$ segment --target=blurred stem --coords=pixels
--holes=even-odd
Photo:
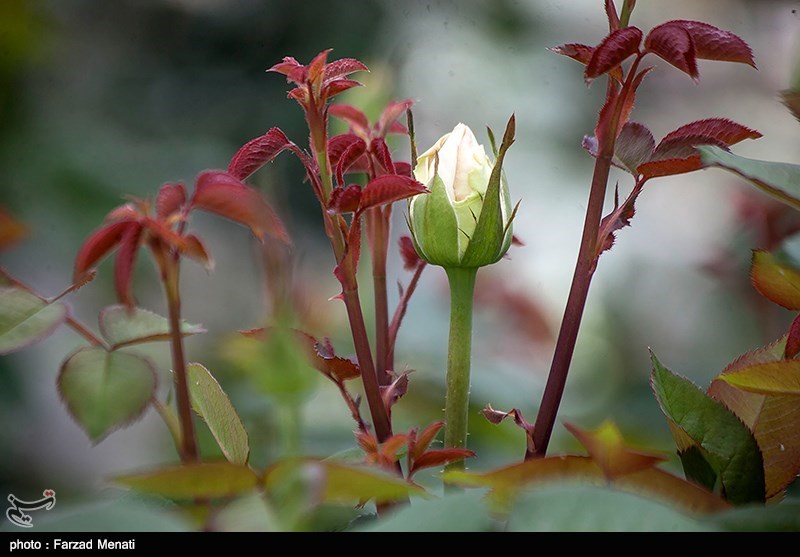
[[[389,353],[387,356],[387,362],[394,362],[394,353],[399,329],[407,310],[410,299],[416,289],[423,271],[428,264],[422,261],[417,267],[407,287],[403,292],[391,322],[389,330]]]
[[[284,457],[290,457],[299,456],[302,452],[301,442],[302,420],[301,410],[302,405],[295,402],[288,402],[284,401],[277,405],[276,410],[279,426],[279,431],[281,439],[281,455]]]
[[[188,387],[187,368],[181,330],[181,304],[179,283],[180,257],[176,252],[173,257],[164,258],[164,263],[163,275],[169,315],[171,348],[178,414],[181,431],[181,459],[185,462],[195,462],[199,459],[194,428],[190,398]]]
[[[176,450],[179,454],[182,450],[181,431],[180,424],[172,408],[166,405],[153,396],[152,404],[164,422],[168,429],[175,445]]]
[[[455,268],[445,268],[449,280],[451,299],[446,386],[445,421],[445,448],[465,448],[467,444],[470,377],[473,300],[477,268]],[[446,465],[445,470],[464,469],[463,460]]]

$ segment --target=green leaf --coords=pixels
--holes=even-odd
[[[800,310],[800,270],[787,261],[779,259],[776,255],[763,250],[754,250],[751,265],[751,280],[757,291],[773,302],[791,310]]]
[[[215,531],[230,532],[275,532],[281,530],[279,515],[263,494],[255,492],[235,499],[216,512],[214,518]]]
[[[114,482],[140,492],[148,493],[172,499],[220,498],[234,496],[253,491],[258,485],[259,479],[255,472],[246,466],[223,462],[206,462],[164,468],[144,473],[125,475],[114,478]]]
[[[701,448],[697,445],[693,445],[684,450],[679,450],[678,454],[687,479],[711,491],[715,489],[718,477],[716,472],[706,458]]]
[[[712,531],[717,530],[715,525],[698,520],[660,502],[638,495],[618,491],[609,488],[585,485],[579,486],[563,484],[525,493],[514,507],[508,521],[507,531],[514,532],[647,532]]]
[[[167,319],[150,311],[135,307],[130,309],[123,305],[113,305],[105,308],[101,311],[99,318],[100,332],[113,349],[133,344],[165,340],[170,340],[170,325]],[[202,326],[191,324],[181,321],[181,332],[183,336],[188,336],[207,332]]]
[[[78,350],[63,363],[58,378],[58,389],[72,416],[85,431],[93,442],[97,443],[112,431],[134,421],[141,416],[150,403],[156,388],[156,378],[155,371],[149,361],[139,356],[122,352],[107,352],[104,348],[91,347]]]
[[[715,146],[706,145],[696,147],[705,166],[717,166],[738,174],[768,194],[789,205],[800,210],[800,166],[787,163],[764,161],[742,157]]]
[[[392,514],[388,518],[379,520],[357,530],[361,532],[487,532],[495,529],[496,522],[486,504],[484,493],[477,491],[470,491],[452,494],[448,494],[441,498],[430,500],[416,501]]]
[[[329,460],[291,459],[282,461],[270,468],[266,473],[265,482],[267,489],[273,489],[282,484],[289,478],[300,476],[319,487],[323,502],[349,503],[373,500],[380,503],[406,499],[412,495],[424,495],[425,491],[419,487],[408,483],[396,475],[387,473],[379,469]]]
[[[198,363],[190,363],[187,368],[190,395],[193,408],[205,421],[216,440],[227,460],[232,463],[243,465],[247,463],[250,449],[248,435],[238,415],[227,396],[217,381],[205,367]]]
[[[800,532],[800,501],[794,500],[787,500],[775,505],[742,507],[705,518],[709,523],[719,528],[730,531],[757,532]]]
[[[68,315],[66,306],[60,302],[49,304],[36,296],[22,289],[14,287],[0,287],[0,355],[16,351],[26,347],[44,338],[53,332],[57,326],[65,321]]]
[[[708,391],[709,395],[722,403],[742,420],[747,427],[752,431],[761,450],[764,462],[766,493],[767,498],[777,497],[792,483],[800,472],[800,404],[796,395],[766,395],[744,391],[729,384],[725,379],[728,374],[735,374],[746,369],[782,361],[786,344],[786,336],[776,342],[745,354],[728,366],[711,384]]]
[[[660,364],[655,355],[651,353],[652,367],[651,383],[660,406],[671,425],[688,434],[702,449],[713,469],[719,475],[725,498],[733,503],[763,502],[765,498],[765,485],[762,455],[752,433],[741,421],[722,404],[708,396],[692,383],[686,379],[674,374]]]

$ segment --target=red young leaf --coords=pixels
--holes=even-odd
[[[616,238],[616,232],[625,227],[630,226],[630,222],[635,214],[635,202],[641,190],[633,190],[624,203],[620,206],[618,202],[618,192],[615,190],[615,207],[614,211],[602,219],[598,235],[598,255],[612,248]]]
[[[354,87],[360,86],[363,84],[355,80],[343,79],[336,79],[324,86],[323,93],[323,97],[327,99],[341,93]]]
[[[307,96],[307,90],[303,87],[297,87],[292,89],[287,93],[287,97],[295,100],[301,103],[306,103],[308,99]]]
[[[594,135],[595,140],[593,146],[590,139],[584,146],[594,157],[598,156],[602,147],[600,143],[605,137],[607,132],[611,127],[616,104],[619,97],[618,87],[614,83],[610,83],[609,89],[606,100],[599,113]],[[595,150],[593,153],[591,149],[592,146]],[[583,143],[587,142],[586,136]]]
[[[284,150],[293,144],[279,128],[271,128],[266,134],[250,141],[240,148],[229,163],[228,172],[239,180],[244,180],[273,159]]]
[[[357,442],[360,447],[367,455],[371,455],[377,453],[378,447],[378,442],[376,438],[371,434],[366,432],[360,431],[353,432],[356,436]]]
[[[368,67],[358,60],[350,58],[344,58],[333,61],[325,66],[324,77],[326,81],[345,76],[358,71],[369,71]]]
[[[427,188],[421,183],[409,177],[393,174],[379,177],[369,182],[362,191],[359,211],[363,211],[371,207],[388,204],[420,194],[428,192]]]
[[[376,137],[370,143],[370,150],[382,166],[385,172],[391,172],[394,168],[394,164],[388,146],[382,137]]]
[[[282,62],[276,64],[267,70],[269,72],[275,72],[280,73],[286,76],[288,81],[301,85],[305,83],[307,76],[307,71],[305,66],[301,64],[293,57],[284,57]]]
[[[333,105],[329,107],[329,114],[348,123],[351,128],[361,137],[368,137],[370,125],[367,117],[361,110],[349,105],[339,104],[341,105]]]
[[[333,50],[331,49],[327,49],[322,51],[314,57],[307,67],[308,74],[307,78],[309,82],[313,83],[318,81],[324,79],[326,67],[328,54]]]
[[[121,240],[123,235],[129,228],[138,226],[137,222],[127,221],[121,221],[108,224],[95,231],[88,237],[79,250],[75,262],[73,282],[78,282],[85,273],[112,250],[114,249]]]
[[[201,263],[209,270],[213,267],[213,263],[205,247],[196,236],[192,235],[184,236],[174,231],[171,227],[164,223],[148,217],[144,217],[142,221],[152,236],[156,237],[183,255],[187,256]]]
[[[235,177],[227,172],[217,171],[205,171],[198,176],[194,195],[192,201],[192,207],[208,211],[248,226],[258,239],[263,241],[264,237],[268,235],[285,243],[290,243],[288,235],[282,223],[273,210],[256,190],[245,185]]]
[[[412,177],[411,168],[410,163],[406,162],[395,162],[394,165],[394,174],[396,174],[407,177]]]
[[[416,436],[414,445],[411,451],[411,456],[415,459],[417,458],[427,451],[440,430],[444,427],[445,422],[440,421],[432,424]]]
[[[645,48],[654,53],[691,77],[696,83],[699,79],[699,75],[696,60],[695,45],[689,32],[682,26],[670,22],[658,26],[652,29],[645,40]]]
[[[703,135],[681,135],[663,139],[654,150],[652,160],[682,159],[697,155],[696,146],[709,144],[718,146],[727,150],[727,145],[722,141],[711,136]]]
[[[626,59],[637,52],[642,39],[641,29],[631,26],[613,31],[594,49],[590,60],[586,67],[584,76],[587,83],[617,67]]]
[[[176,183],[172,184],[164,184],[160,189],[156,198],[156,215],[159,220],[164,221],[175,213],[179,211],[186,201],[186,191],[183,183]]]
[[[355,183],[345,187],[341,186],[335,188],[332,193],[328,205],[328,211],[336,214],[354,212],[358,210],[361,198],[361,187]]]
[[[403,101],[391,101],[384,109],[376,124],[376,137],[384,137],[388,132],[399,133],[407,133],[407,129],[401,123],[399,127],[394,127],[398,124],[397,120],[403,115],[413,106],[414,101],[408,100]]]
[[[644,78],[653,68],[652,66],[640,70],[634,78],[631,85],[631,89],[628,95],[626,96],[620,115],[619,125],[621,126],[628,122],[635,102],[635,95]]]
[[[20,222],[15,219],[6,211],[0,205],[0,250],[10,247],[23,238],[27,233],[27,228]]]
[[[409,473],[411,475],[422,469],[441,466],[476,456],[474,452],[468,449],[449,448],[428,451],[421,455],[419,458],[415,459]]]
[[[338,184],[344,186],[344,175],[362,156],[366,151],[366,143],[361,139],[350,144],[342,153],[337,162],[335,171]]]
[[[727,119],[723,118],[710,118],[689,123],[671,132],[665,136],[661,142],[662,144],[667,141],[678,137],[693,136],[700,136],[711,137],[719,141],[728,146],[732,145],[747,139],[757,139],[763,136],[759,132]]]
[[[507,418],[511,417],[517,425],[528,433],[531,434],[533,430],[533,425],[526,421],[518,409],[513,409],[508,412],[499,411],[492,408],[491,404],[487,404],[485,408],[481,410],[481,414],[491,423],[497,425]]]
[[[109,212],[104,219],[105,222],[109,222],[127,220],[138,220],[142,214],[141,212],[134,203],[127,203],[118,207],[117,207]]]
[[[410,271],[415,270],[423,262],[414,248],[413,241],[409,235],[402,235],[399,240],[400,252],[404,265],[404,269]]]
[[[384,462],[393,463],[398,460],[398,453],[403,447],[407,445],[408,439],[408,434],[395,434],[384,441],[380,446],[380,452]]]
[[[694,155],[687,158],[658,160],[648,162],[642,165],[638,168],[638,172],[647,179],[681,174],[695,171],[702,168],[702,163],[699,155]]]
[[[394,121],[389,127],[387,133],[408,135],[409,133],[407,126],[398,121]]]
[[[788,333],[784,355],[784,359],[794,359],[800,351],[800,314],[793,320]]]
[[[117,292],[118,300],[129,308],[131,308],[135,305],[132,293],[132,279],[134,266],[143,229],[142,225],[138,223],[132,223],[124,231],[120,240],[120,245],[116,256],[114,269],[115,279],[115,287]]]
[[[360,137],[352,133],[343,134],[337,135],[329,139],[328,144],[328,153],[331,165],[335,168],[343,153],[355,142],[363,141]]]
[[[655,141],[651,132],[646,126],[635,122],[628,122],[622,128],[617,138],[615,145],[615,154],[619,161],[635,176],[639,175],[637,169],[641,164],[649,161],[653,153],[655,146]]]
[[[743,63],[756,68],[752,51],[747,43],[738,36],[732,33],[702,22],[685,20],[677,20],[666,23],[680,26],[688,32],[694,44],[696,58],[702,59]]]
[[[585,65],[588,64],[594,51],[594,47],[582,44],[574,43],[569,43],[553,47],[548,48],[550,51],[560,55],[566,56]]]

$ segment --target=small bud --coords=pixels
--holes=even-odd
[[[414,197],[409,206],[409,221],[415,248],[421,257],[429,263],[445,267],[479,267],[495,263],[507,252],[512,240],[512,214],[509,190],[502,169],[502,156],[509,145],[501,146],[501,153],[496,162],[492,162],[469,128],[459,123],[452,131],[441,138],[427,151],[419,156],[414,172],[415,178],[426,185],[431,193]]]

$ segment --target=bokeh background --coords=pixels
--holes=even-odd
[[[500,132],[512,111],[517,117],[517,142],[508,154],[506,170],[513,197],[522,200],[514,231],[524,244],[481,276],[474,335],[471,444],[480,454],[469,465],[479,470],[516,461],[524,451],[524,435],[510,423],[490,427],[477,412],[487,403],[535,418],[578,247],[593,161],[580,147],[581,137],[592,130],[605,87],[584,85],[581,66],[545,49],[565,42],[597,43],[608,31],[601,0],[404,1],[250,0],[2,0],[0,10],[0,204],[29,228],[25,241],[0,255],[2,266],[43,293],[53,295],[68,286],[74,254],[82,241],[125,196],[152,197],[163,182],[182,180],[189,184],[205,168],[223,168],[241,144],[276,125],[301,144],[307,135],[299,106],[286,98],[286,81],[264,70],[288,54],[304,62],[323,49],[333,48],[332,57],[357,57],[372,70],[356,77],[367,86],[343,95],[338,101],[356,104],[374,118],[387,100],[413,98],[418,145],[425,148],[461,121],[483,138],[486,125]],[[758,300],[748,282],[749,251],[771,242],[764,215],[777,209],[737,178],[716,169],[652,181],[638,202],[633,227],[622,231],[613,250],[602,258],[592,289],[560,419],[591,428],[610,417],[634,443],[672,455],[671,437],[648,384],[650,346],[667,366],[704,386],[737,356],[781,335],[793,316]],[[764,138],[736,146],[736,153],[764,159],[798,161],[800,127],[779,101],[778,92],[798,82],[800,1],[676,0],[669,2],[639,1],[632,23],[646,30],[668,19],[699,19],[737,33],[752,45],[759,71],[743,65],[701,61],[699,85],[660,59],[640,90],[632,119],[648,124],[657,139],[680,125],[703,117],[726,117],[762,131]],[[57,490],[61,512],[120,497],[108,477],[176,459],[166,428],[154,412],[93,446],[68,414],[55,389],[60,362],[82,342],[66,328],[32,348],[0,359],[0,493],[37,493],[47,486]],[[271,318],[259,248],[243,227],[201,214],[190,225],[208,244],[217,264],[212,274],[189,262],[183,275],[185,319],[206,325],[209,334],[187,340],[190,360],[206,363],[227,390],[250,432],[254,463],[269,464],[285,446],[286,406],[239,366],[230,343],[237,330],[259,326]],[[251,179],[279,210],[294,238],[294,281],[311,334],[331,336],[341,354],[351,353],[343,304],[327,300],[338,292],[316,202],[297,161],[285,155]],[[428,269],[410,306],[397,346],[398,370],[414,369],[409,393],[395,408],[397,431],[441,420],[448,313],[446,281],[440,269]],[[325,456],[354,447],[351,420],[334,387],[320,378],[295,399],[303,453]],[[114,302],[111,265],[104,263],[95,281],[68,299],[75,315],[94,327],[99,309]],[[137,267],[135,292],[140,306],[165,312],[152,264],[142,257]],[[160,367],[161,396],[167,396],[169,361],[166,345],[141,348]],[[577,444],[559,424],[552,449],[573,450]],[[410,280],[393,248],[389,282]],[[399,206],[392,231],[395,240],[406,228]],[[392,145],[399,157],[408,157],[408,144],[398,136]],[[370,281],[365,273],[361,292],[370,314]],[[631,186],[628,176],[614,174],[623,195]]]

